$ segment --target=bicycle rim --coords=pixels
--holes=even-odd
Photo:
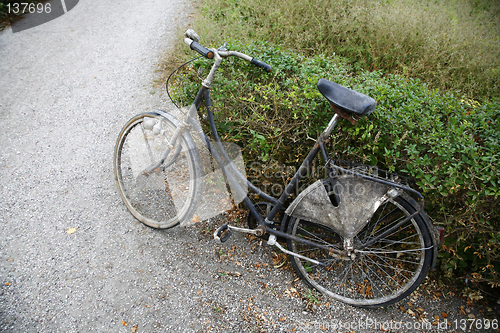
[[[130,212],[139,220],[149,226],[157,228],[167,228],[175,226],[185,219],[190,218],[194,210],[194,206],[201,193],[199,158],[191,137],[187,134],[181,134],[163,164],[148,175],[142,174],[146,168],[160,160],[170,143],[173,134],[178,124],[175,118],[167,119],[155,113],[145,113],[132,118],[124,127],[121,132],[115,150],[115,174],[121,196]]]
[[[298,242],[288,240],[288,247],[292,251],[324,263],[325,267],[315,265],[310,262],[295,257],[291,257],[292,264],[300,276],[311,286],[328,296],[354,306],[367,307],[385,306],[396,302],[406,297],[418,287],[427,274],[431,259],[431,243],[430,236],[421,218],[417,215],[416,217],[370,246],[354,252],[354,259],[337,255],[333,251],[329,251]],[[403,198],[399,197],[387,202],[378,209],[368,224],[354,239],[354,249],[359,248],[363,244],[381,234],[415,211],[413,207]],[[343,251],[343,238],[328,227],[294,218],[289,227],[289,233],[330,247],[335,250]]]

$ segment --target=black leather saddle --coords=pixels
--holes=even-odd
[[[317,86],[322,95],[334,106],[338,108],[342,111],[350,113],[358,117],[366,116],[372,113],[375,109],[376,105],[376,101],[372,98],[363,94],[347,88],[325,79],[320,79],[317,84]]]

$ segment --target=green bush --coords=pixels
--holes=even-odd
[[[409,0],[329,0],[309,1],[214,0],[204,3],[194,23],[195,28],[203,38],[202,43],[221,43],[231,39],[250,45],[242,49],[272,64],[276,69],[271,76],[246,65],[232,63],[224,68],[213,90],[217,123],[225,140],[232,139],[244,147],[247,163],[257,160],[264,162],[263,171],[276,176],[301,161],[310,145],[332,116],[329,106],[314,86],[321,76],[372,96],[379,104],[374,114],[354,127],[344,121],[330,143],[342,157],[405,173],[413,177],[426,199],[426,210],[437,225],[445,226],[448,235],[440,255],[442,272],[449,277],[490,284],[493,288],[500,286],[500,213],[498,208],[500,189],[499,171],[500,107],[500,2],[493,0],[455,0],[451,1]],[[177,96],[190,96],[196,88],[194,71],[183,73],[190,84],[177,86]],[[261,41],[267,41],[295,53],[285,52]],[[292,173],[288,172],[278,180],[286,183]],[[208,68],[208,64],[202,61],[193,66]],[[454,93],[439,92],[436,88]]]
[[[375,165],[413,177],[426,199],[426,210],[437,225],[446,226],[447,236],[441,261],[443,270],[449,277],[467,277],[470,281],[489,282],[496,287],[500,282],[500,211],[498,207],[500,192],[500,104],[496,99],[480,103],[430,89],[420,81],[396,75],[383,76],[381,71],[353,73],[351,67],[342,58],[322,56],[302,57],[265,43],[254,45],[235,45],[234,48],[270,63],[274,68],[272,73],[268,74],[238,59],[228,59],[222,65],[214,83],[212,95],[217,125],[224,140],[231,140],[243,147],[247,164],[258,159],[268,165],[295,166],[302,161],[317,136],[324,128],[334,114],[315,86],[319,78],[325,78],[376,98],[378,105],[376,111],[368,118],[360,120],[355,127],[342,119],[330,145],[345,158]],[[188,104],[200,85],[195,73],[203,67],[207,73],[212,62],[198,60],[174,80],[173,90],[177,98]]]
[[[268,41],[305,55],[330,54],[336,53],[347,59],[355,70],[382,70],[386,73],[400,74],[406,77],[418,78],[436,88],[457,91],[476,99],[484,97],[500,97],[500,2],[493,0],[458,0],[450,1],[410,0],[265,0],[213,0],[204,4],[198,26],[203,27],[200,35],[206,40],[219,42],[227,38],[245,42]]]

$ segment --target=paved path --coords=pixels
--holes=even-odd
[[[102,332],[131,331],[119,323],[124,320],[151,326],[155,321],[148,318],[149,307],[138,307],[154,292],[150,289],[172,285],[171,276],[163,275],[164,267],[158,268],[157,275],[144,277],[152,265],[160,265],[154,258],[145,258],[141,253],[155,234],[139,226],[125,210],[117,194],[112,171],[112,153],[117,134],[126,120],[137,113],[161,106],[158,97],[150,94],[152,80],[159,61],[156,57],[162,54],[173,40],[179,22],[194,10],[182,0],[118,1],[111,2],[84,0],[64,16],[42,25],[15,34],[9,29],[0,33],[0,180],[0,279],[3,289],[0,296],[0,330],[19,332],[80,331],[96,330]],[[162,309],[170,314],[162,323],[175,325],[194,315],[181,299],[180,306]],[[74,234],[66,233],[69,228],[78,228]],[[162,239],[153,245],[164,246]],[[149,235],[136,237],[146,231]]]
[[[209,238],[218,221],[206,222],[194,227],[162,231],[150,229],[137,222],[126,210],[117,192],[112,171],[113,146],[120,128],[133,115],[159,107],[168,108],[160,92],[152,88],[160,55],[167,51],[178,27],[195,10],[182,0],[112,1],[82,0],[74,9],[57,19],[37,27],[14,34],[8,29],[0,34],[0,332],[178,332],[215,331],[223,332],[270,331],[323,332],[322,327],[334,329],[339,322],[371,320],[418,323],[412,316],[400,312],[399,306],[384,310],[361,310],[317,297],[322,305],[307,306],[307,290],[290,270],[273,268],[272,249],[260,245],[259,241],[236,236],[224,247],[217,247]],[[416,307],[425,305],[428,318],[443,311],[457,312],[456,303],[442,305],[441,300],[423,299],[408,299]],[[353,327],[355,332],[374,332],[374,327]]]

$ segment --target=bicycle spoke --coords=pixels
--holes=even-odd
[[[399,269],[393,265],[386,264],[388,265],[381,265],[388,268],[390,268],[398,272],[406,272],[411,274],[415,273],[413,272],[408,270],[400,269],[399,267]],[[387,262],[383,257],[379,256],[376,254],[373,255],[377,256],[381,260],[387,263]],[[412,264],[416,265],[419,263],[417,262],[413,263]],[[396,259],[392,259],[395,260],[402,262],[403,261]],[[370,260],[374,260],[372,259],[370,258]]]
[[[388,273],[382,268],[380,267],[385,267],[393,269],[395,268],[392,266],[381,265],[376,262],[371,258],[369,256],[365,256],[365,258],[366,258],[379,268],[381,269],[381,271],[385,273],[389,279],[393,281],[401,287],[403,287],[395,280],[394,280],[393,276]],[[405,276],[401,274],[405,279],[407,278]],[[398,272],[401,270],[395,270]],[[387,285],[384,281],[383,283]],[[381,277],[380,280],[382,281]],[[386,287],[390,288],[389,286]]]
[[[315,249],[295,241],[290,241],[291,249],[304,254],[313,259],[326,263],[325,267],[313,267],[312,271],[304,269],[303,264],[311,270],[312,265],[299,261],[292,261],[293,266],[299,265],[298,270],[309,284],[320,289],[326,294],[344,302],[359,306],[373,306],[383,304],[390,304],[406,296],[416,288],[428,270],[428,266],[424,262],[430,258],[427,254],[431,247],[424,245],[422,235],[426,230],[422,221],[417,224],[418,215],[380,239],[375,238],[391,229],[412,213],[412,206],[405,203],[402,198],[398,197],[381,206],[377,212],[360,233],[354,237],[354,250],[352,258],[345,256],[340,260],[328,251]],[[327,232],[321,228],[314,229],[310,227],[310,223],[295,219],[289,228],[295,234],[323,245],[329,239],[335,239],[334,243],[327,246],[344,251],[342,237],[332,231]],[[368,247],[363,249],[362,244],[369,241],[374,242]],[[407,206],[402,206],[399,202],[403,202]]]
[[[318,242],[329,246],[332,245],[332,244],[325,241],[317,236],[306,230],[302,228],[300,230],[312,236],[312,238],[306,238],[305,236],[305,239],[314,240],[318,241]]]

